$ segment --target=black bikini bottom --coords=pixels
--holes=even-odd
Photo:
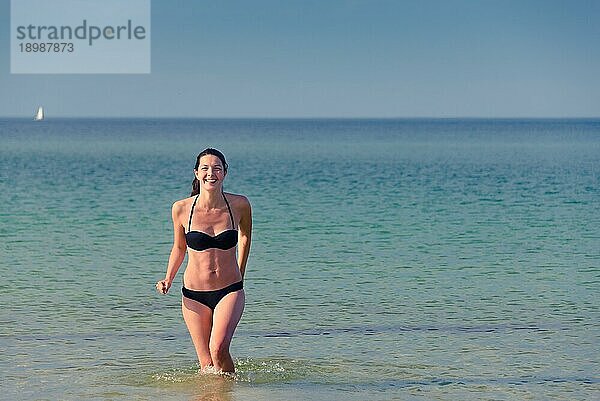
[[[201,291],[186,289],[184,285],[182,288],[182,292],[183,296],[187,298],[198,302],[208,307],[213,311],[222,298],[228,294],[243,289],[243,282],[239,281],[224,288],[216,290],[208,291]]]

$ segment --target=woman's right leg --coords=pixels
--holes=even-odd
[[[209,344],[212,326],[212,310],[208,307],[198,302],[182,296],[182,312],[196,351],[200,365],[203,370],[208,366],[213,366],[213,362],[210,353]]]

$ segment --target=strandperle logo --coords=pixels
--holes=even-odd
[[[28,0],[11,0],[11,74],[63,74],[67,73],[84,74],[122,73],[127,74],[150,73],[150,0]]]
[[[86,40],[91,47],[95,41],[100,39],[111,40],[131,39],[142,40],[146,39],[146,28],[140,25],[134,26],[131,19],[127,20],[127,23],[123,25],[111,26],[110,25],[102,27],[88,24],[88,20],[84,19],[81,25],[75,27],[67,26],[42,26],[30,24],[26,26],[18,26],[16,29],[17,33],[16,38],[19,40],[29,39],[34,40],[62,41],[75,39]]]

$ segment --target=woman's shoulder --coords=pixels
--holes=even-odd
[[[233,207],[239,208],[243,208],[250,207],[250,203],[247,197],[243,195],[230,193],[226,192],[224,194]]]
[[[190,206],[192,201],[193,201],[194,197],[188,197],[183,199],[177,200],[173,203],[172,208],[173,211],[176,212],[182,211],[184,209],[189,209]]]

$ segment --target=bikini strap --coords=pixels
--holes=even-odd
[[[231,221],[232,225],[232,228],[235,229],[235,225],[232,212],[228,201],[227,200],[224,193],[222,193],[228,209],[229,211]]]
[[[199,193],[195,198],[190,210],[190,213],[188,225],[188,232],[189,232],[191,228],[191,224],[193,213],[194,208],[196,203],[199,196]]]

